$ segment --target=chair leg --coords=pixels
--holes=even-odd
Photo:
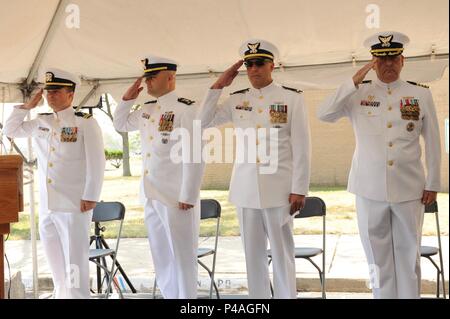
[[[118,270],[114,268],[116,264],[116,253],[113,253],[115,254],[109,256],[112,258],[112,262],[111,269],[109,272],[108,281],[107,291],[106,298],[107,300],[109,298],[109,294],[112,293],[112,283],[115,286],[119,294],[120,299],[123,299],[123,296],[121,288],[118,282],[114,281],[115,276]]]
[[[217,299],[220,299],[219,292],[218,293],[218,288],[215,282],[215,259],[216,255],[214,255],[214,258],[211,273],[210,278],[211,282],[210,287],[210,299],[212,299],[212,291],[213,285],[215,290]]]
[[[274,295],[274,291],[273,287],[272,282],[270,279],[269,277],[269,279],[270,289],[272,297],[273,299]],[[268,265],[269,267],[272,261],[272,258],[270,257],[269,258]]]
[[[211,282],[214,287],[216,293],[217,299],[220,299],[220,297],[217,285],[216,284],[213,276],[213,272],[203,263],[198,259],[197,261],[207,272],[210,278]],[[211,291],[212,287],[210,287],[210,294],[211,296]]]
[[[216,294],[217,299],[220,299],[220,296],[217,285],[216,284],[214,279],[213,282],[212,280],[213,284]]]
[[[154,280],[153,293],[152,291],[153,295],[153,299],[156,299],[156,292],[157,284],[156,275]]]
[[[436,297],[439,298],[440,296],[440,271],[437,271],[437,278],[436,293]]]
[[[445,278],[444,277],[444,269],[442,268],[441,274],[442,286],[443,294],[443,298],[445,299],[447,298],[446,295]]]
[[[115,264],[120,273],[132,292],[132,293],[136,293],[137,292],[127,275],[120,264],[117,259],[114,260],[112,256],[110,256]],[[105,239],[103,238],[101,238],[101,246],[102,244],[105,248],[110,249]]]
[[[123,295],[119,285],[118,283],[114,281],[114,277],[116,273],[116,272],[112,273],[108,273],[106,276],[108,284],[106,291],[105,298],[105,299],[109,299],[110,293],[112,293],[113,292],[112,287],[113,283],[119,293],[120,299],[123,299]]]
[[[443,298],[446,299],[446,289],[445,284],[444,269],[442,255],[440,250],[439,256],[440,262],[440,278],[442,281]]]
[[[432,263],[435,268],[437,272],[437,281],[436,285],[437,285],[436,293],[436,297],[439,298],[440,296],[440,277],[441,271],[437,264],[436,264],[432,258],[428,256],[423,256],[427,259]],[[445,286],[444,287],[444,292],[445,290]],[[443,284],[445,285],[445,283]]]
[[[306,259],[316,268],[319,274],[320,284],[321,282],[322,298],[324,295],[324,290],[323,292],[324,283],[323,276],[323,272],[313,260],[309,258],[304,258]]]
[[[98,267],[102,269],[105,274],[101,280],[101,283],[100,287],[104,286],[103,285],[103,283],[106,279],[107,286],[106,290],[105,299],[108,299],[109,297],[110,292],[112,292],[112,284],[113,282],[119,292],[121,299],[123,299],[123,295],[122,294],[119,286],[118,283],[114,282],[114,277],[117,271],[112,272],[112,270],[110,273],[109,269],[100,262],[98,264],[95,260],[94,262]]]
[[[96,269],[97,277],[96,276],[97,282],[97,292],[99,295],[102,291],[101,287],[102,285],[101,276],[102,278],[101,270],[100,266],[97,265]],[[95,260],[98,262],[96,263],[100,264],[100,258],[99,258]]]

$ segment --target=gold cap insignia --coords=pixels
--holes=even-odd
[[[143,65],[144,69],[146,69],[148,62],[148,58],[146,58],[142,60],[141,61]]]
[[[52,72],[46,72],[45,77],[45,81],[48,82],[52,82],[53,80],[53,76],[54,76]]]
[[[393,35],[388,35],[390,36],[379,36],[378,38],[382,44],[382,47],[389,47],[391,46],[391,42],[393,38]]]
[[[250,51],[250,53],[254,54],[255,52],[256,54],[260,45],[259,41],[258,43],[253,43],[255,44],[248,43],[247,46]]]

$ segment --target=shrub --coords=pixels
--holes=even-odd
[[[123,158],[123,151],[119,150],[109,150],[105,149],[105,156],[106,160],[109,160],[112,166],[116,168],[120,168]]]

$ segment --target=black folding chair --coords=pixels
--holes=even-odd
[[[217,299],[220,299],[219,291],[214,279],[216,262],[216,258],[218,242],[220,222],[221,212],[221,207],[219,202],[213,199],[202,199],[201,202],[201,220],[216,218],[216,226],[215,235],[214,248],[206,248],[199,247],[197,255],[198,259],[198,263],[208,272],[210,279],[210,287],[209,296],[211,300],[212,294],[213,285],[216,293]],[[209,255],[213,255],[212,266],[210,270],[200,259]]]
[[[106,280],[107,286],[105,298],[108,298],[111,291],[111,284],[114,283],[122,299],[123,297],[119,284],[114,281],[114,276],[119,270],[134,294],[136,291],[117,260],[117,254],[119,246],[123,222],[125,215],[125,208],[123,204],[119,202],[99,202],[94,209],[92,220],[95,224],[95,235],[91,236],[90,240],[90,244],[95,243],[95,248],[89,250],[89,260],[97,265],[97,292],[101,294],[104,281]],[[100,222],[118,221],[119,223],[116,244],[114,249],[110,248],[106,242],[102,233],[107,229],[100,224]],[[106,260],[108,256],[112,259],[111,268],[109,269]],[[101,273],[102,269],[104,272],[103,280]]]
[[[199,247],[197,253],[197,260],[200,266],[201,266],[207,271],[210,278],[210,289],[209,294],[210,300],[212,297],[212,292],[213,286],[216,293],[217,299],[220,299],[219,291],[214,279],[216,262],[216,258],[219,232],[221,212],[221,206],[219,202],[213,199],[201,199],[201,220],[216,218],[216,225],[214,247],[215,248]],[[213,255],[213,259],[211,269],[204,263],[199,259]],[[157,277],[154,281],[153,294],[153,298],[156,299]]]
[[[322,298],[325,299],[326,295],[325,288],[326,290],[325,277],[325,265],[326,257],[325,259],[326,236],[326,204],[321,198],[317,197],[306,197],[305,204],[304,208],[300,212],[295,218],[302,218],[317,217],[322,216],[322,248],[312,247],[295,247],[295,258],[300,258],[308,260],[317,270],[319,274],[321,285]],[[322,254],[322,268],[319,267],[311,258]],[[269,260],[269,266],[272,261],[272,253],[270,249],[267,251]],[[272,294],[273,296],[273,287],[271,282],[270,285]]]
[[[429,260],[433,265],[436,269],[437,273],[436,290],[436,298],[440,298],[440,283],[442,283],[443,298],[446,299],[446,293],[444,273],[443,261],[441,240],[440,231],[439,219],[438,212],[438,205],[436,201],[433,203],[425,206],[425,213],[434,213],[435,217],[436,225],[436,230],[438,243],[438,247],[432,246],[421,246],[420,248],[421,256]],[[438,266],[436,262],[430,257],[438,255],[439,261],[440,266]]]

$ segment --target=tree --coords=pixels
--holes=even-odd
[[[122,168],[123,172],[122,175],[125,176],[133,176],[131,175],[130,164],[130,159],[129,152],[130,154],[129,139],[128,132],[120,132],[116,130],[117,133],[121,136],[122,140],[122,151],[123,153],[122,158],[123,164]],[[113,114],[111,108],[111,104],[108,97],[108,94],[104,94],[103,96],[105,103],[106,107],[106,111],[104,108],[98,108],[103,112],[113,121]]]

